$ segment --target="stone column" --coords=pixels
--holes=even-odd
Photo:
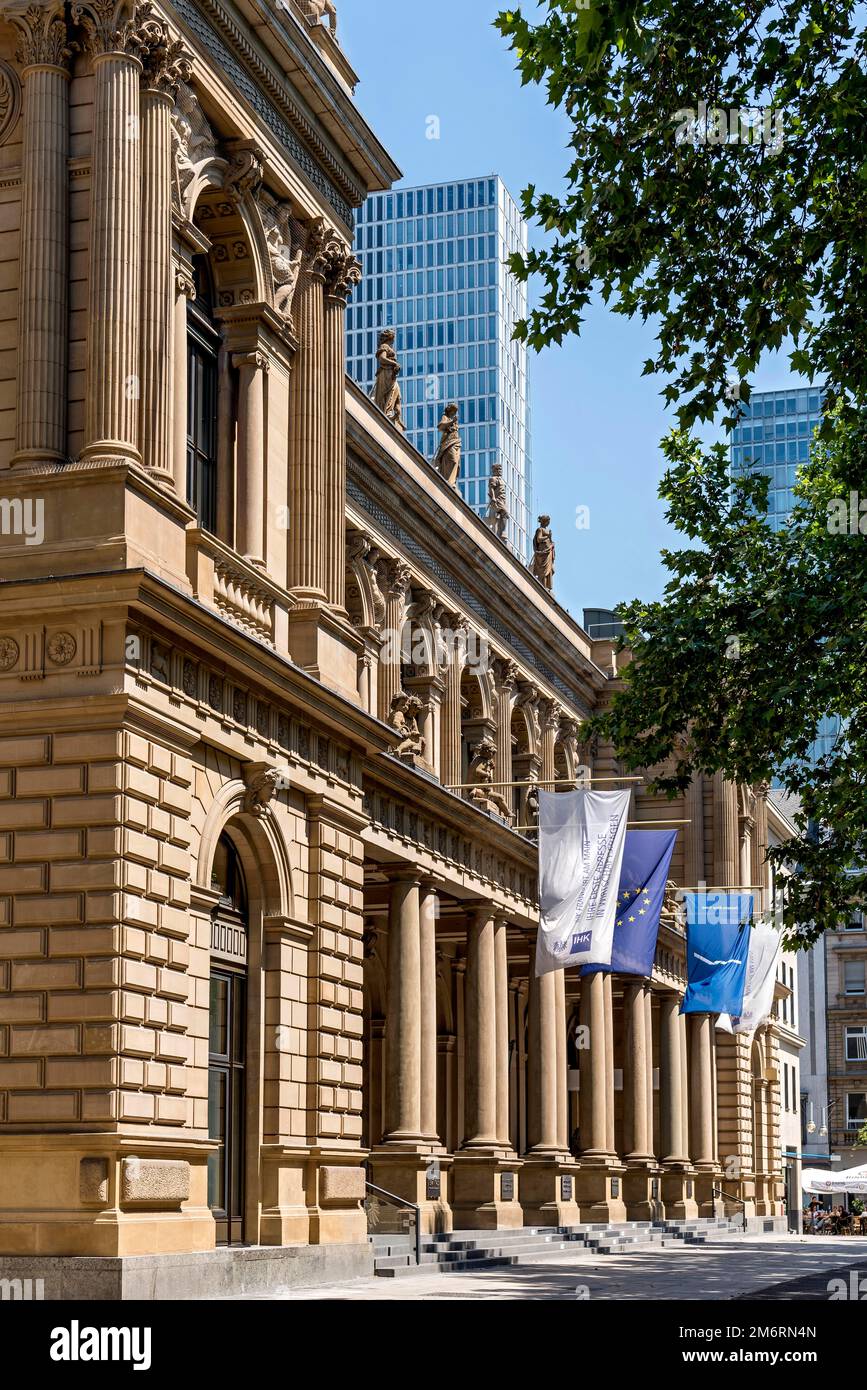
[[[418,876],[412,872],[397,875],[391,886],[389,917],[387,983],[385,1144],[414,1145],[422,1141],[421,1122],[421,932]]]
[[[769,890],[767,886],[769,877],[767,864],[765,858],[768,846],[768,809],[767,798],[768,788],[767,784],[761,784],[755,788],[756,799],[755,806],[755,822],[751,845],[752,853],[751,882],[757,885],[762,885],[762,894],[757,906],[766,909],[772,907]]]
[[[510,1125],[509,1069],[510,1055],[509,1005],[510,1001],[509,989],[507,939],[508,925],[505,919],[497,918],[495,924],[494,948],[495,952],[495,1006],[496,1028],[496,1131],[499,1144],[506,1149],[511,1148]]]
[[[582,1104],[582,1155],[586,1157],[608,1157],[611,1153],[609,1142],[609,1099],[613,1103],[613,1076],[609,1077],[609,1038],[612,1026],[606,1021],[606,1009],[610,1000],[610,977],[605,972],[597,971],[582,979],[582,1006],[585,992],[588,996],[586,1009],[582,1009],[589,1031],[589,1049],[581,1053],[581,1093],[582,1102],[588,1094],[586,1118],[589,1122],[589,1133],[585,1134],[584,1108]],[[609,988],[606,992],[606,979],[609,979]]]
[[[705,872],[704,833],[704,808],[703,775],[697,771],[685,794],[685,807],[684,814],[689,822],[685,828],[684,839],[684,871],[686,884],[693,888],[706,881]]]
[[[613,980],[611,972],[602,972],[604,998],[605,1048],[606,1138],[606,1148],[609,1155],[616,1155],[614,1099],[614,1029],[613,1006]]]
[[[360,264],[348,246],[336,235],[330,234],[323,252],[326,263],[324,298],[324,352],[323,369],[324,401],[324,470],[322,508],[323,530],[321,541],[325,553],[324,584],[326,599],[332,607],[343,610],[345,606],[345,548],[344,543],[346,496],[345,348],[346,301],[361,278]]]
[[[83,0],[77,13],[85,33],[93,68],[90,247],[88,297],[85,445],[83,457],[93,461],[123,458],[139,462],[138,423],[140,398],[139,321],[141,258],[141,214],[139,89],[142,65],[137,56],[142,42],[133,27],[133,0]]]
[[[19,31],[17,57],[22,69],[23,111],[18,330],[16,448],[13,463],[25,465],[33,461],[63,461],[66,456],[66,417],[68,338],[68,253],[69,39],[62,2],[56,0],[44,6],[33,4],[22,14],[8,16]]]
[[[642,981],[626,985],[624,1007],[626,1041],[625,1058],[625,1135],[628,1161],[645,1160],[651,1157],[650,1130],[651,1118],[648,1112],[648,1072],[651,1060],[647,1052],[646,997],[649,991],[646,983]]]
[[[555,746],[562,711],[557,703],[550,701],[543,701],[540,706],[540,714],[542,722],[541,761],[541,782],[545,790],[557,790],[549,784],[556,778],[555,763]]]
[[[269,362],[264,353],[254,352],[233,355],[233,363],[239,374],[236,504],[236,547],[253,565],[264,567],[264,486],[265,464],[264,409],[264,384]]]
[[[172,394],[172,469],[176,496],[183,501],[187,501],[188,378],[188,362],[187,339],[188,335],[187,314],[188,301],[194,297],[195,287],[191,275],[184,269],[176,268],[174,276],[174,290],[171,363],[173,383]]]
[[[686,1137],[683,1127],[683,1090],[685,1083],[682,1066],[681,1033],[682,1026],[678,996],[670,991],[660,994],[661,1053],[660,1062],[661,1107],[661,1150],[665,1164],[688,1164]]]
[[[449,614],[446,619],[452,639],[447,646],[444,680],[445,684],[441,717],[440,779],[445,786],[457,786],[462,782],[461,701],[461,679],[464,661],[467,626],[466,620],[459,614]]]
[[[565,972],[561,970],[553,972],[556,988],[556,1010],[555,1019],[557,1074],[556,1078],[557,1094],[557,1135],[559,1148],[566,1154],[569,1150],[568,1082],[566,1024]]]
[[[532,958],[530,964],[529,999],[528,1094],[528,1146],[531,1152],[556,1154],[559,1150],[557,1089],[558,1079],[557,1054],[557,1013],[558,993],[555,972],[536,977]]]
[[[493,912],[488,905],[475,909],[468,933],[466,984],[466,1029],[467,1035],[465,1098],[466,1108],[464,1149],[497,1148],[497,1143],[496,994],[495,927]]]
[[[419,908],[420,918],[420,1004],[421,1020],[420,1097],[421,1131],[424,1138],[434,1144],[439,1144],[437,1109],[437,1056],[438,1052],[437,1013],[436,925],[438,903],[437,893],[432,885],[424,884],[421,891]]]
[[[145,44],[141,102],[142,247],[140,293],[141,310],[139,443],[142,459],[159,480],[174,486],[173,436],[169,429],[172,384],[174,375],[176,289],[172,272],[171,143],[171,115],[179,81],[189,79],[191,65],[180,44],[170,42],[166,24],[156,16],[143,22],[140,30]],[[181,364],[186,374],[186,334],[185,330]],[[184,485],[178,496],[186,496]]]
[[[380,567],[380,586],[385,598],[382,657],[378,677],[379,718],[388,723],[393,697],[401,690],[400,647],[400,636],[404,619],[406,597],[410,581],[410,569],[402,560],[384,560]]]
[[[700,1169],[715,1168],[717,1163],[714,1138],[714,1103],[716,1084],[713,1047],[713,1034],[714,1020],[712,1014],[690,1014],[691,1075],[690,1080],[690,1099],[692,1130],[692,1155],[695,1165]]]
[[[324,317],[324,286],[328,268],[325,252],[329,230],[323,220],[318,220],[309,231],[300,281],[292,304],[299,342],[290,383],[289,495],[290,499],[289,559],[288,586],[304,598],[325,602],[326,570],[325,517],[325,461],[326,433],[330,437],[334,424],[326,419],[326,351]],[[341,537],[340,552],[341,563],[344,551]]]
[[[714,887],[734,886],[738,883],[740,870],[739,853],[737,787],[725,779],[722,773],[717,772],[714,777],[713,787],[714,847]]]
[[[513,788],[507,785],[512,779],[511,721],[513,700],[517,679],[517,668],[513,662],[497,659],[493,664],[496,694],[496,732],[495,787],[509,806],[513,805]]]

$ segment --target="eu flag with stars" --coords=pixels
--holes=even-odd
[[[628,830],[626,836],[618,893],[611,964],[607,966],[586,966],[581,974],[589,974],[598,969],[609,969],[614,972],[649,977],[653,967],[662,906],[673,851],[678,832],[667,830]]]

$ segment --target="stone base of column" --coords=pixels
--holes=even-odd
[[[398,1152],[382,1146],[372,1151],[369,1162],[369,1181],[407,1202],[420,1207],[421,1229],[424,1234],[447,1233],[453,1229],[453,1220],[449,1197],[451,1157],[443,1157],[440,1152]],[[428,1186],[427,1170],[434,1159],[440,1169],[439,1196],[433,1195],[433,1188]],[[389,1212],[397,1215],[397,1209],[384,1201],[383,1216],[387,1219]]]
[[[455,1155],[452,1176],[452,1206],[454,1230],[492,1230],[521,1228],[524,1224],[524,1216],[519,1197],[519,1175],[524,1162],[504,1151],[496,1154],[474,1153],[466,1152]]]
[[[576,1199],[579,1209],[581,1223],[616,1223],[626,1221],[626,1209],[623,1193],[623,1177],[627,1169],[614,1157],[607,1159],[580,1159],[576,1180]]]
[[[651,1158],[627,1159],[623,1183],[623,1191],[628,1221],[654,1221],[662,1219],[664,1212],[661,1189],[661,1170],[655,1159]]]
[[[262,1208],[259,1231],[259,1244],[268,1246],[315,1245],[367,1243],[367,1218],[362,1206],[365,1193],[365,1173],[362,1164],[364,1152],[323,1148],[297,1149],[275,1143],[262,1148]]]
[[[348,623],[342,619],[324,604],[303,596],[289,613],[289,647],[292,660],[311,675],[355,703],[359,703],[358,680],[358,661],[363,654],[364,644]]]
[[[703,1218],[712,1218],[716,1216],[721,1208],[719,1200],[714,1196],[714,1188],[720,1185],[721,1175],[718,1166],[704,1167],[697,1165],[696,1169],[695,1192],[699,1216]]]
[[[661,1193],[666,1219],[675,1221],[694,1220],[698,1217],[698,1207],[695,1195],[695,1174],[690,1165],[685,1164],[674,1167],[664,1167],[661,1182]]]
[[[580,1216],[576,1195],[578,1166],[568,1155],[558,1154],[531,1155],[525,1156],[521,1176],[521,1203],[525,1226],[569,1226],[578,1224]]]

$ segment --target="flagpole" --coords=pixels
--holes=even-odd
[[[631,821],[627,822],[627,829],[643,829],[652,828],[655,826],[666,826],[687,825],[692,824],[692,820],[666,819],[655,819],[657,820],[639,821]],[[540,829],[537,823],[530,825],[521,825],[509,827],[515,831],[536,830]]]
[[[627,782],[646,785],[644,778],[635,776],[611,777],[600,777],[592,776],[587,778],[535,779],[528,779],[517,781],[505,781],[497,780],[490,783],[471,783],[446,785],[443,789],[454,791],[466,789],[474,789],[488,785],[497,788],[507,788],[529,786],[541,789],[554,786],[567,786],[573,789],[579,789],[594,782],[599,783]]]

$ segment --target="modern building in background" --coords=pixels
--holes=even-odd
[[[507,257],[527,250],[527,225],[501,179],[489,176],[372,195],[358,211],[354,248],[362,266],[363,280],[347,311],[347,370],[365,391],[373,389],[378,331],[393,326],[403,371],[401,381],[407,438],[426,458],[433,459],[439,443],[438,423],[445,403],[457,402],[464,447],[458,487],[471,508],[484,517],[492,465],[501,464],[509,512],[507,542],[522,559],[530,558],[531,467],[530,424],[526,345],[512,340],[515,323],[526,315],[526,288],[508,271]]]
[[[730,447],[731,472],[734,478],[752,472],[769,477],[768,518],[773,529],[778,530],[786,523],[796,502],[794,491],[797,468],[807,462],[813,434],[822,419],[822,390],[812,386],[773,391],[756,391],[743,406],[743,420],[732,431]],[[829,715],[821,721],[816,739],[812,747],[812,756],[815,761],[832,750],[840,734],[840,719]]]

